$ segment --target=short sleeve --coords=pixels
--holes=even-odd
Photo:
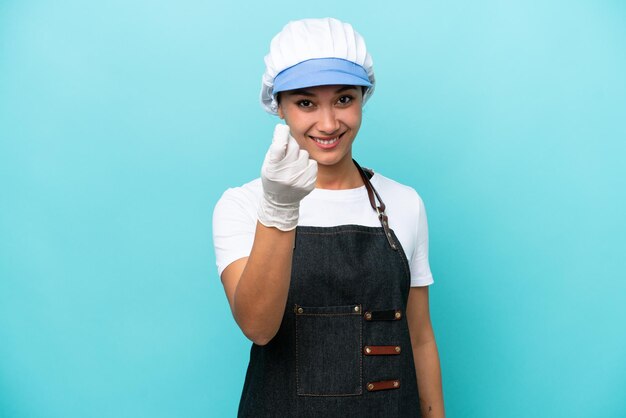
[[[256,226],[258,201],[258,196],[254,191],[241,188],[233,188],[227,190],[216,204],[213,214],[213,240],[218,271],[220,276],[227,266],[238,259],[249,256],[253,244]]]
[[[429,263],[428,257],[429,253],[428,242],[428,225],[425,207],[422,199],[418,197],[418,218],[416,223],[415,238],[415,244],[413,252],[410,259],[411,286],[426,286],[430,285],[434,282]]]

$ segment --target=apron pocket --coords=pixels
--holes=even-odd
[[[296,380],[297,394],[304,396],[346,396],[362,394],[362,340],[361,305],[321,307],[306,307],[296,305],[294,310],[296,317]]]

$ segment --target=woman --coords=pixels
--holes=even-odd
[[[371,60],[362,37],[348,24],[329,18],[292,21],[272,40],[260,97],[266,110],[279,116],[287,125],[278,124],[262,167],[261,178],[225,193],[216,206],[214,217],[214,238],[218,268],[233,315],[245,335],[254,343],[239,409],[239,417],[444,417],[438,353],[429,316],[428,287],[432,282],[427,255],[427,226],[423,203],[414,190],[361,167],[352,158],[352,146],[361,125],[362,107],[373,92],[375,82]]]

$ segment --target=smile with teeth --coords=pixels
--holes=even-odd
[[[333,138],[329,140],[324,140],[317,138],[313,137],[314,140],[319,143],[325,145],[327,145],[335,143],[338,139],[340,137]]]
[[[327,139],[323,139],[311,136],[312,139],[316,142],[323,145],[331,145],[337,142],[341,136],[342,135],[338,135],[338,136],[333,138]]]

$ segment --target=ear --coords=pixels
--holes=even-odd
[[[277,112],[280,119],[284,120],[284,113],[281,105],[279,103],[278,107]]]

